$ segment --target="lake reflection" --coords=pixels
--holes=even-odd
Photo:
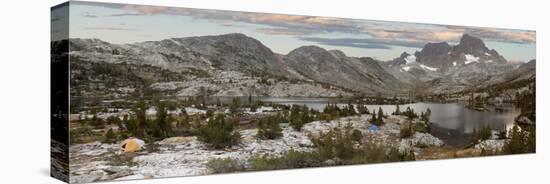
[[[408,107],[412,108],[416,113],[425,112],[429,107],[432,112],[430,118],[430,120],[434,126],[443,129],[451,130],[463,134],[467,134],[472,133],[474,129],[480,129],[488,126],[495,130],[501,130],[505,128],[509,128],[513,125],[515,117],[519,115],[520,111],[511,105],[509,105],[504,107],[504,112],[496,112],[492,109],[484,112],[472,110],[465,107],[464,105],[456,103],[447,103],[443,104],[439,103],[415,103],[411,104],[400,105],[400,110],[403,111]],[[335,99],[317,98],[292,98],[283,97],[279,98],[275,97],[266,97],[261,99],[262,101],[278,103],[288,105],[298,104],[299,105],[305,105],[311,108],[321,111],[330,100],[331,104]],[[395,111],[396,105],[366,105],[370,111],[375,110],[377,111],[380,106],[384,112],[388,114]],[[341,103],[337,103],[341,108],[347,104]]]

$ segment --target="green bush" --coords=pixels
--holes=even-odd
[[[407,118],[411,120],[417,118],[418,116],[414,111],[414,110],[409,107],[407,107],[404,113],[403,111],[402,114],[403,115],[407,116]]]
[[[362,149],[358,150],[352,159],[348,160],[343,160],[342,163],[345,164],[357,164],[378,163],[389,162],[406,161],[415,160],[414,152],[411,150],[403,152],[399,152],[398,148],[394,147],[388,146],[384,143],[376,142],[367,142],[362,145]]]
[[[90,119],[90,123],[94,128],[95,129],[100,129],[105,128],[105,123],[103,119],[96,117],[98,116],[94,114],[91,120]]]
[[[258,132],[257,136],[262,139],[276,139],[282,136],[282,130],[280,126],[279,125],[280,122],[282,122],[282,118],[278,113],[277,115],[268,117],[262,118],[258,121]]]
[[[322,166],[322,161],[319,156],[317,152],[300,152],[292,150],[279,157],[270,157],[265,155],[252,157],[253,158],[249,159],[251,167],[250,169],[254,171],[283,169],[300,168],[317,167]]]
[[[199,141],[205,142],[212,148],[216,149],[220,149],[237,144],[239,143],[241,136],[238,132],[234,131],[234,123],[226,122],[224,114],[220,114],[215,117],[210,119],[205,125],[201,125],[198,129],[198,137]]]
[[[428,127],[427,123],[423,122],[418,122],[414,124],[413,128],[414,132],[420,132],[425,133],[429,132],[429,125]]]
[[[326,133],[320,133],[319,137],[312,138],[313,145],[317,148],[322,159],[325,160],[334,158],[345,159],[351,159],[355,153],[354,145],[350,131],[341,131],[337,129],[333,129]]]
[[[407,138],[411,137],[414,133],[414,130],[411,122],[408,123],[408,124],[404,126],[400,129],[400,133],[399,134],[400,138]]]
[[[365,163],[375,163],[384,162],[386,157],[386,150],[385,146],[379,143],[373,142],[369,142],[364,145],[363,146],[364,155],[360,155],[365,158],[364,159]]]
[[[296,131],[300,131],[304,124],[308,123],[312,121],[313,121],[313,116],[310,115],[310,111],[308,107],[304,105],[302,106],[297,105],[293,105],[290,110],[289,121],[290,121],[289,125]]]
[[[472,142],[476,144],[484,140],[486,140],[490,139],[492,135],[492,131],[490,127],[488,126],[486,126],[484,127],[478,131],[479,130],[474,129],[472,137]]]
[[[117,136],[114,132],[113,129],[109,129],[106,134],[105,137],[104,143],[110,143],[110,144],[118,142],[117,141]]]
[[[208,161],[206,165],[207,165],[208,169],[214,173],[225,173],[238,172],[245,171],[245,167],[243,163],[241,161],[229,158],[222,159],[216,158]]]
[[[351,136],[352,140],[357,142],[361,142],[361,141],[363,137],[362,132],[360,130],[354,129]]]
[[[358,102],[357,106],[357,110],[359,114],[368,114],[370,113],[368,108],[364,105],[364,103],[363,99],[360,99]]]
[[[416,160],[413,151],[407,151],[403,153],[399,152],[397,148],[385,145],[385,143],[369,142],[357,145],[352,139],[353,135],[351,128],[347,127],[343,130],[333,129],[326,133],[322,133],[317,137],[312,137],[311,139],[316,149],[312,152],[298,152],[292,150],[279,157],[267,156],[265,155],[252,157],[249,160],[251,170],[268,170],[313,167],[331,165],[343,165],[356,164],[375,163],[401,161]]]

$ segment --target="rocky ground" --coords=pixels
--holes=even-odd
[[[240,145],[223,150],[209,150],[204,143],[198,141],[195,136],[183,137],[174,137],[150,144],[141,152],[132,154],[123,154],[119,144],[103,144],[99,142],[73,145],[70,147],[71,167],[71,182],[80,183],[95,181],[102,181],[136,179],[163,177],[203,175],[211,173],[205,164],[211,159],[218,158],[231,158],[241,160],[246,160],[252,156],[268,154],[274,156],[279,156],[290,150],[299,151],[311,151],[315,149],[308,135],[317,135],[321,132],[326,132],[336,127],[343,128],[350,125],[355,129],[362,131],[364,139],[381,141],[397,147],[402,151],[413,149],[416,155],[424,148],[440,147],[444,145],[443,141],[427,133],[416,133],[408,139],[402,139],[398,138],[401,125],[406,121],[404,116],[390,116],[386,119],[386,123],[378,132],[368,131],[370,115],[361,115],[342,118],[330,121],[315,121],[304,125],[301,132],[288,128],[283,128],[283,137],[275,140],[262,140],[255,137],[257,130],[253,129],[241,130],[242,140]]]
[[[324,87],[320,84],[302,81],[290,82],[285,80],[269,79],[264,79],[257,77],[251,77],[236,71],[211,71],[211,77],[207,78],[193,78],[183,81],[163,82],[155,83],[150,86],[153,89],[163,91],[177,91],[176,96],[194,96],[199,95],[204,92],[208,92],[212,96],[247,96],[251,95],[256,96],[265,96],[280,97],[293,96],[316,97],[327,97],[350,96],[353,94],[334,87]]]

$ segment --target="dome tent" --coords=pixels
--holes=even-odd
[[[125,140],[121,143],[121,146],[124,152],[126,153],[130,153],[139,151],[143,149],[145,145],[145,142],[142,140],[135,138],[129,138]]]

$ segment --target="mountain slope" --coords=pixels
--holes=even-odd
[[[392,75],[386,72],[378,62],[371,58],[361,58],[347,57],[343,52],[336,50],[328,50],[315,46],[303,46],[289,52],[285,59],[286,64],[291,68],[297,71],[302,75],[308,78],[316,81],[323,82],[355,90],[367,92],[388,92],[395,91],[402,82],[398,80]]]
[[[534,64],[521,66],[517,63],[509,63],[495,50],[487,48],[485,44],[481,39],[465,34],[457,45],[451,45],[445,42],[435,43],[427,43],[421,50],[411,54],[404,52],[398,57],[390,61],[384,62],[368,57],[350,57],[338,50],[327,50],[317,46],[303,46],[295,49],[284,55],[273,52],[259,41],[243,34],[235,33],[222,35],[176,38],[128,44],[113,44],[96,39],[70,39],[71,57],[86,61],[101,63],[125,63],[137,65],[148,65],[171,71],[194,75],[213,75],[222,71],[238,72],[244,75],[264,80],[272,78],[278,81],[297,81],[319,83],[330,87],[343,88],[357,92],[393,94],[404,93],[411,90],[420,90],[424,93],[452,93],[461,91],[477,86],[486,86],[515,77],[525,77],[533,71]]]
[[[117,63],[128,63],[142,65],[150,65],[177,72],[212,71],[216,70],[229,71],[239,71],[253,76],[280,77],[288,79],[309,80],[358,91],[371,92],[390,92],[399,88],[402,83],[382,68],[377,61],[367,58],[361,58],[347,57],[343,52],[335,50],[328,51],[322,48],[314,46],[306,46],[298,48],[285,55],[275,53],[255,39],[242,34],[225,34],[227,35],[177,38],[129,44],[112,44],[96,39],[71,39],[71,55],[80,59],[96,62]]]

